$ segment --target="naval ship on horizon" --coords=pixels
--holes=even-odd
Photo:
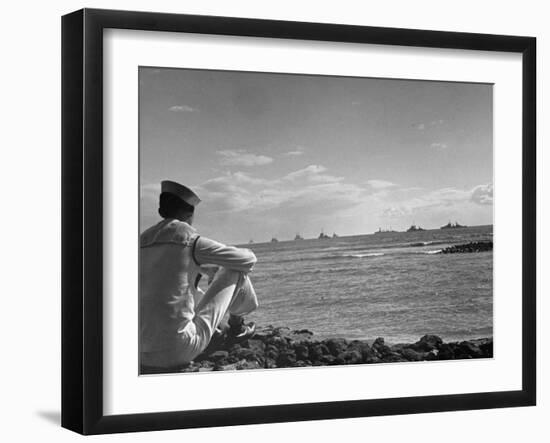
[[[454,224],[449,221],[448,224],[441,227],[439,228],[442,229],[452,229],[461,228],[465,228],[468,226],[464,225],[460,225],[456,220]]]
[[[380,227],[379,226],[379,230],[374,232],[374,234],[392,233],[398,232],[394,230],[393,230],[391,226],[390,227],[389,229],[384,229],[384,230]]]
[[[406,232],[411,232],[424,231],[426,230],[417,225],[413,222],[413,224],[408,228]]]

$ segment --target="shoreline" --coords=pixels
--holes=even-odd
[[[446,343],[436,335],[426,334],[414,343],[387,344],[382,336],[372,340],[350,340],[343,338],[318,339],[310,330],[291,330],[286,327],[275,327],[270,325],[259,329],[253,337],[239,344],[223,344],[213,349],[208,349],[187,365],[169,369],[152,371],[142,368],[141,374],[164,373],[197,372],[259,369],[362,364],[468,359],[493,358],[493,337],[487,337]]]

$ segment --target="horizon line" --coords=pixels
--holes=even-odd
[[[252,244],[257,245],[276,243],[282,243],[299,241],[320,240],[331,240],[339,238],[347,238],[352,237],[374,235],[378,234],[378,230],[370,233],[364,233],[344,235],[339,235],[336,237],[329,236],[326,238],[310,237],[312,238],[303,238],[299,240],[291,239],[286,239],[280,240],[275,237],[276,241],[274,242],[269,240],[265,241],[261,241],[255,242],[256,241],[241,243],[236,243],[236,246],[248,246]],[[492,222],[491,224],[473,225],[465,226],[462,228],[451,228],[454,229],[462,229],[475,228],[493,226],[495,225]],[[420,231],[412,231],[415,232],[423,232],[436,231],[442,230],[440,226],[436,228],[431,228],[423,229]],[[407,230],[400,231],[396,230],[385,232],[383,231],[379,234],[407,233]]]

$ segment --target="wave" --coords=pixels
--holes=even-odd
[[[436,249],[438,250],[422,251],[418,252],[421,254],[427,254],[429,255],[441,253],[443,251],[440,249]]]
[[[343,251],[340,254],[336,253],[317,256],[306,256],[280,259],[271,261],[273,263],[308,262],[326,261],[331,260],[341,260],[358,259],[378,257],[384,256],[388,254],[388,252],[382,252],[378,251],[374,252],[359,252],[355,253],[354,251]],[[402,250],[395,253],[391,252],[390,255],[417,255],[415,254],[429,255],[440,254],[443,249],[434,249],[430,250],[424,250],[410,251]],[[445,241],[440,243],[446,243]]]
[[[414,247],[419,247],[433,245],[449,243],[449,241],[441,241],[433,240],[435,241],[431,241],[417,242],[411,243],[407,246]]]
[[[298,262],[309,261],[313,262],[316,261],[339,260],[344,260],[352,258],[356,259],[359,258],[364,258],[382,256],[386,254],[382,252],[368,252],[370,253],[344,254],[330,254],[322,256],[304,257],[288,258],[277,260],[273,260],[272,263],[277,263]]]
[[[382,252],[372,252],[374,253],[355,254],[346,254],[341,257],[359,258],[372,257],[373,257],[386,255]]]

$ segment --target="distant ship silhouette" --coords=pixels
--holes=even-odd
[[[456,220],[454,224],[449,221],[448,224],[441,227],[439,228],[442,229],[449,229],[464,228],[468,226],[462,225],[460,225]]]
[[[426,230],[417,225],[413,223],[410,227],[406,232],[414,232],[419,231],[423,231]]]
[[[390,227],[390,229],[386,229],[382,230],[382,228],[379,228],[379,230],[374,232],[374,234],[392,233],[393,233],[397,232]]]

